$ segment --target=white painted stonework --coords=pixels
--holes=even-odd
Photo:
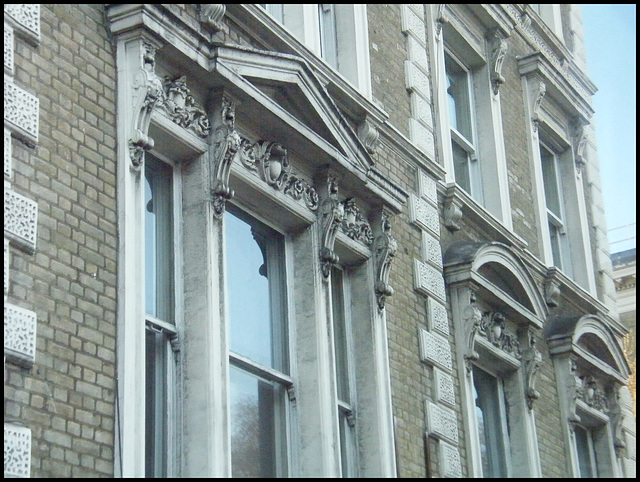
[[[452,355],[448,340],[442,336],[432,333],[420,328],[420,344],[421,360],[428,364],[438,366],[450,372],[452,369]]]
[[[9,190],[5,190],[4,195],[4,227],[5,235],[8,236],[20,246],[29,252],[33,252],[36,246],[37,224],[37,203],[34,201],[14,192]]]
[[[38,142],[39,102],[38,98],[19,87],[14,84],[5,80],[4,85],[4,123],[17,134],[32,142]]]
[[[435,207],[424,200],[414,195],[410,195],[409,214],[411,222],[423,229],[432,233],[437,237],[439,237],[439,218],[437,210]]]
[[[440,466],[441,476],[445,478],[462,478],[462,469],[460,455],[458,448],[441,440],[438,443],[438,459]]]
[[[29,366],[33,364],[35,360],[36,336],[36,328],[37,324],[35,312],[11,304],[5,303],[4,310],[4,344],[5,356],[12,362],[25,366]]]
[[[459,438],[456,414],[453,410],[438,406],[432,402],[427,401],[425,407],[427,427],[429,435],[444,441],[457,445]]]
[[[30,474],[31,434],[31,430],[27,428],[10,424],[4,424],[4,477],[29,478]]]
[[[427,318],[429,330],[437,332],[446,337],[450,334],[447,312],[445,306],[432,298],[428,298],[428,314]]]
[[[445,301],[445,287],[443,278],[441,272],[427,264],[415,259],[414,260],[414,275],[415,289],[423,294],[436,297],[438,300]]]
[[[434,367],[434,382],[435,400],[440,403],[442,403],[452,408],[455,408],[455,389],[453,379],[451,375],[440,370]]]

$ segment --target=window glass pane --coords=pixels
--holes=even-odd
[[[501,404],[500,389],[497,379],[477,367],[473,367],[473,379],[475,391],[476,413],[479,433],[482,463],[484,477],[507,477],[506,450],[504,429],[506,422],[505,414]]]
[[[466,191],[471,194],[470,165],[469,155],[465,150],[454,141],[452,141],[452,147],[454,166],[455,182]]]
[[[332,272],[331,280],[334,340],[334,344],[336,363],[336,370],[338,398],[346,403],[350,403],[349,392],[349,380],[347,350],[347,336],[344,297],[343,272],[335,267]]]
[[[284,318],[285,307],[283,286],[284,280],[283,246],[282,237],[255,222],[253,227],[229,212],[225,213],[227,283],[230,321],[229,325],[231,350],[263,365],[285,371],[287,365]]]
[[[146,313],[173,324],[174,288],[174,254],[175,247],[173,241],[173,210],[172,167],[148,155],[145,164],[145,271]]]
[[[473,145],[471,109],[471,101],[469,95],[469,75],[467,71],[447,54],[445,54],[445,63],[450,122],[451,126],[466,138]]]
[[[321,54],[322,58],[330,65],[335,68],[338,68],[338,58],[337,54],[338,50],[337,43],[337,37],[335,11],[335,4],[318,4],[320,34]]]
[[[253,376],[232,365],[230,371],[231,392],[230,396],[231,408],[231,431],[232,477],[274,477],[287,475],[283,473],[286,442],[284,434],[284,401],[285,388],[276,383],[263,380]]]
[[[167,364],[170,347],[167,335],[146,329],[146,354],[145,405],[145,477],[167,477],[168,417],[167,408],[168,404],[167,395]]]
[[[575,436],[577,451],[580,474],[580,478],[593,478],[595,475],[592,468],[593,467],[592,450],[590,446],[590,432],[579,426],[575,426]]]
[[[549,221],[549,229],[553,260],[554,265],[561,269],[563,268],[561,250],[561,241],[560,237],[561,235],[559,229],[556,225]]]
[[[549,210],[560,219],[563,219],[560,206],[560,194],[558,188],[558,179],[556,167],[556,159],[554,154],[542,145],[540,145],[540,152],[544,185],[545,197],[547,209]]]

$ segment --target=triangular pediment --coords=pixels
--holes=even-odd
[[[237,95],[248,99],[240,102],[244,115],[262,118],[260,112],[269,111],[269,118],[263,121],[260,127],[266,130],[286,130],[292,140],[304,138],[312,142],[325,154],[335,159],[346,167],[365,173],[373,166],[373,161],[351,126],[347,122],[319,80],[313,73],[304,60],[294,56],[237,47],[225,47],[218,47],[216,61],[216,71],[228,80],[235,90],[242,90]]]

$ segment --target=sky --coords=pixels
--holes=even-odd
[[[610,252],[615,253],[636,247],[636,33],[636,4],[581,4],[588,74],[598,89],[593,99],[597,146],[605,211],[609,233]]]

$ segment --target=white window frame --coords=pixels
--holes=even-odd
[[[366,4],[260,4],[263,8],[295,35],[304,45],[358,89],[361,94],[370,99],[372,95],[368,29],[367,8]],[[328,43],[323,41],[323,23],[320,16],[320,9],[330,7],[335,14],[334,30],[336,35],[334,53],[332,48],[330,58],[324,60],[323,53],[327,48]],[[327,32],[333,30],[327,24]]]
[[[529,4],[534,12],[535,11],[549,28],[553,31],[556,36],[562,40],[564,40],[562,29],[561,8],[561,4]]]

